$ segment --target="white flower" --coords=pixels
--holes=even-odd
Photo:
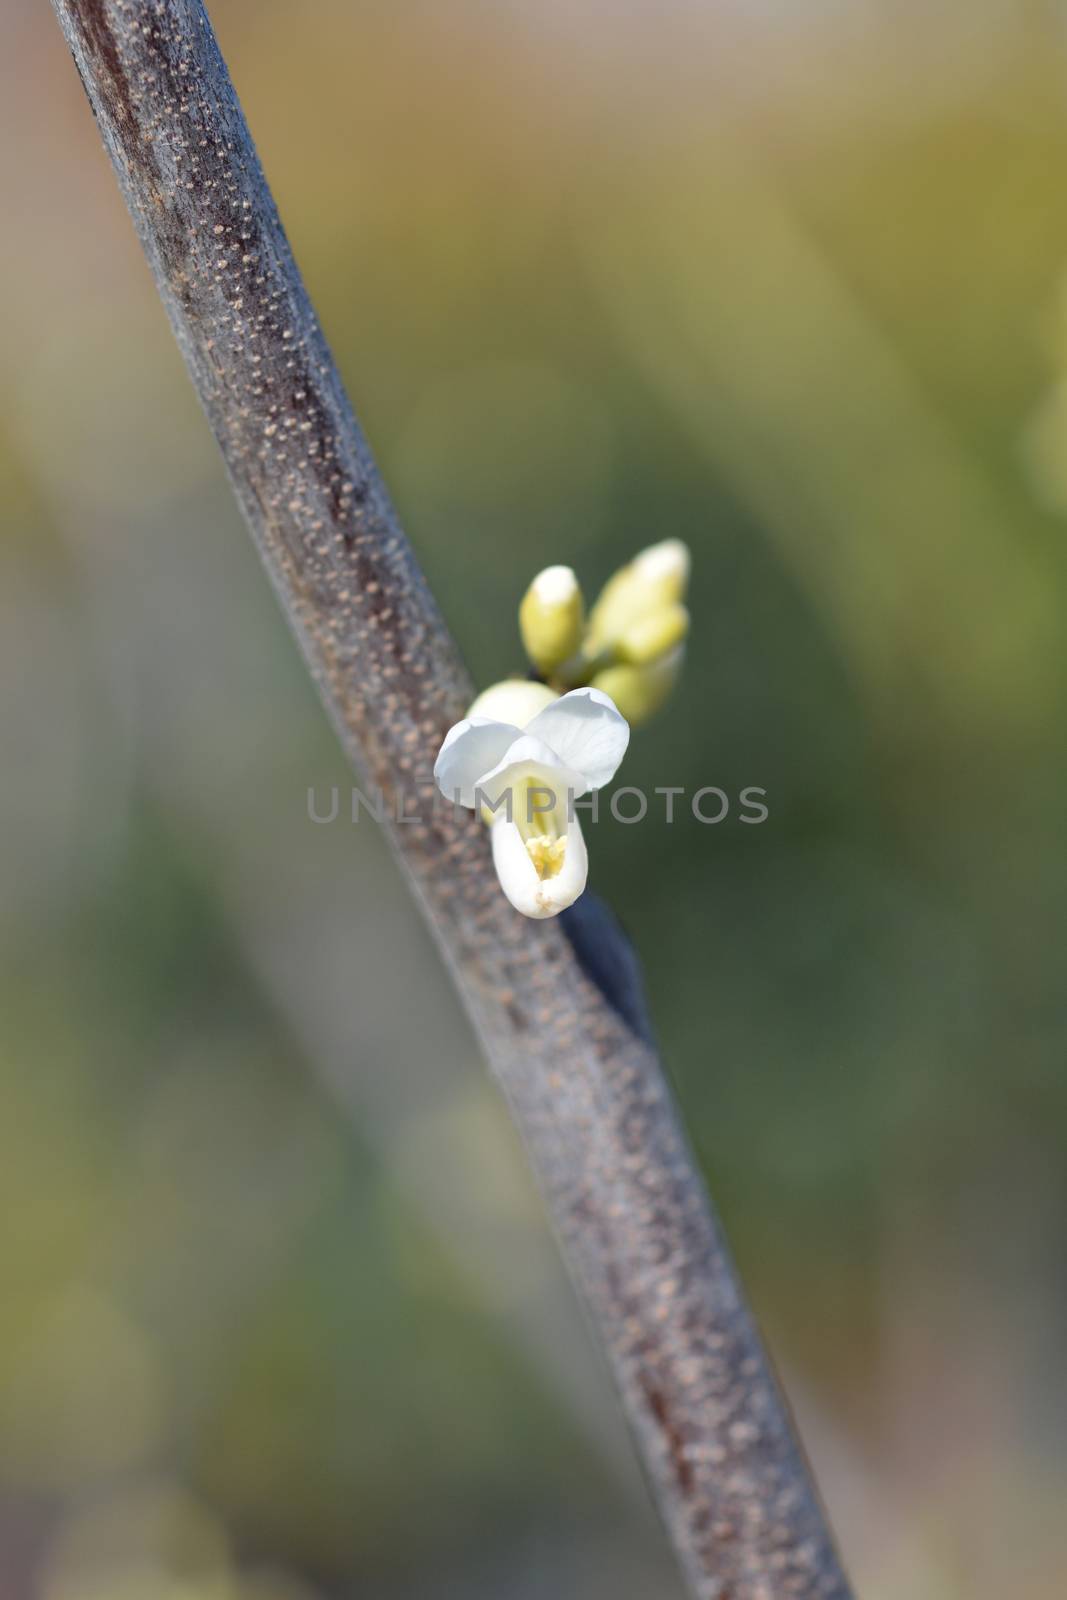
[[[619,766],[629,742],[629,725],[608,696],[595,688],[580,688],[558,698],[540,684],[519,682],[497,685],[475,701],[468,716],[448,731],[434,766],[435,780],[444,796],[468,807],[481,806],[491,823],[492,856],[504,895],[519,912],[534,918],[547,918],[569,906],[584,890],[588,867],[586,848],[573,802],[610,781]]]

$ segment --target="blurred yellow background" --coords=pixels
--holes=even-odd
[[[570,562],[591,589],[642,544],[679,535],[694,551],[693,630],[682,691],[632,747],[621,782],[768,789],[766,825],[597,826],[591,867],[641,949],[666,1058],[864,1600],[1055,1600],[1067,1569],[1065,902],[1064,513],[1067,508],[1067,13],[1020,0],[711,3],[532,0],[226,0],[211,11],[311,294],[420,558],[480,683],[520,665],[514,607],[537,566]],[[350,781],[229,495],[56,25],[46,5],[8,0],[0,18],[0,614],[0,1593],[4,1600],[633,1599],[681,1594],[599,1363],[565,1284],[516,1144],[456,1003],[375,827],[309,823],[306,790]]]

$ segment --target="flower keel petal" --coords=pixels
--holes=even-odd
[[[494,864],[503,892],[514,908],[525,916],[540,920],[556,915],[577,899],[584,890],[588,872],[588,860],[584,839],[576,817],[569,824],[565,835],[562,865],[554,875],[541,877],[517,825],[502,819],[495,821],[490,829]]]

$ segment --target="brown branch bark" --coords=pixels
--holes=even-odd
[[[608,1356],[649,1477],[693,1593],[707,1600],[764,1600],[778,1595],[844,1600],[848,1592],[814,1490],[684,1136],[646,1025],[635,961],[608,913],[587,899],[566,922],[532,924],[512,912],[495,883],[484,830],[474,816],[424,802],[418,820],[390,826],[392,844],[431,926],[523,1134],[562,1248]],[[438,743],[472,698],[472,686],[385,493],[302,285],[204,8],[197,0],[53,0],[185,361],[223,454],[237,498],[338,734],[361,775],[387,796],[427,794]]]

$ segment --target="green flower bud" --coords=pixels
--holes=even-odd
[[[662,607],[638,618],[619,638],[615,648],[620,661],[632,665],[646,665],[669,653],[685,639],[689,626],[689,616],[685,607],[677,602]]]
[[[519,623],[523,644],[532,663],[540,672],[549,675],[579,650],[584,624],[584,601],[576,576],[571,568],[557,565],[545,569],[533,580],[519,607]]]
[[[679,539],[670,539],[643,550],[627,565],[615,573],[605,586],[590,613],[588,645],[597,651],[611,645],[635,622],[648,613],[679,602],[684,596],[689,576],[690,560],[687,546]]]
[[[669,653],[643,665],[621,664],[604,668],[593,677],[592,684],[610,697],[631,726],[638,726],[657,712],[666,701],[679,678],[684,655],[684,646],[678,645]]]

